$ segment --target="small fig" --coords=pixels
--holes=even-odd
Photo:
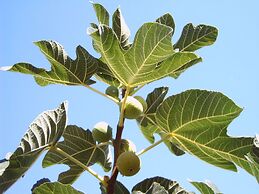
[[[119,94],[119,91],[117,87],[113,86],[109,86],[109,88],[108,86],[105,92],[106,94],[114,98],[118,98]]]
[[[137,119],[143,112],[143,107],[142,105],[138,100],[131,96],[128,96],[126,101],[125,108],[124,117],[128,119]],[[125,99],[122,99],[122,103],[123,101]]]
[[[94,127],[94,129],[92,131],[92,135],[95,141],[100,142],[106,142],[112,139],[112,128],[105,122],[98,122]]]
[[[131,152],[124,152],[118,156],[116,167],[117,166],[119,172],[124,176],[132,176],[136,174],[137,174],[140,169],[140,159],[135,153]]]
[[[119,154],[120,154],[127,151],[132,152],[136,152],[136,147],[134,143],[130,140],[126,139],[121,139]]]
[[[143,97],[139,96],[134,96],[135,100],[136,99],[142,104],[143,108],[143,112],[145,112],[147,108],[147,103],[145,99]]]

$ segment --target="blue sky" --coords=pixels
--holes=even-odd
[[[258,10],[259,4],[258,0],[249,0],[245,1],[237,0],[219,1],[195,0],[166,0],[156,1],[150,0],[132,1],[119,0],[105,1],[94,1],[103,4],[112,13],[119,5],[131,32],[132,40],[136,31],[144,22],[152,21],[167,12],[171,13],[174,17],[176,25],[176,32],[172,41],[177,40],[184,25],[190,22],[196,25],[203,23],[216,26],[219,30],[219,35],[216,43],[212,46],[199,50],[198,54],[203,57],[203,62],[185,72],[179,79],[175,80],[168,78],[146,86],[139,94],[145,97],[147,93],[152,91],[154,87],[169,86],[171,95],[193,88],[213,90],[222,92],[235,101],[239,106],[244,107],[244,112],[229,126],[229,135],[238,136],[253,136],[259,133],[258,121],[259,109],[259,75],[258,55],[259,35],[259,14]],[[98,56],[92,49],[90,37],[85,33],[90,22],[97,21],[91,4],[84,0],[71,1],[51,0],[29,0],[25,1],[1,0],[0,5],[0,66],[8,66],[22,61],[31,63],[39,67],[49,68],[47,61],[32,42],[43,39],[55,40],[61,44],[73,59],[75,55],[75,47],[80,44],[92,54]],[[55,108],[64,100],[69,100],[69,124],[75,124],[86,129],[91,128],[99,121],[106,121],[115,127],[119,116],[115,114],[118,109],[113,103],[82,87],[67,87],[60,85],[41,87],[36,84],[31,76],[14,73],[0,72],[0,86],[1,90],[0,101],[0,158],[4,157],[7,152],[14,151],[27,128],[37,115],[46,110]],[[214,182],[223,193],[228,194],[259,193],[259,187],[254,178],[241,169],[236,173],[217,168],[201,161],[187,154],[181,157],[176,157],[171,154],[163,144],[142,156],[142,168],[139,174],[131,178],[119,177],[120,181],[124,183],[129,189],[138,182],[145,178],[158,175],[179,181],[182,186],[191,192],[196,190],[188,183],[187,178],[198,181],[209,180]],[[54,181],[62,170],[68,169],[64,166],[55,166],[45,169],[41,168],[40,158],[24,177],[5,193],[10,194],[29,193],[32,185],[40,178],[47,177]],[[123,137],[133,140],[139,150],[149,145],[140,132],[134,121],[127,121]],[[99,193],[97,180],[85,173],[73,186],[86,193],[91,194]],[[105,84],[96,84],[96,88],[105,91]],[[104,174],[99,166],[93,167],[99,174]]]

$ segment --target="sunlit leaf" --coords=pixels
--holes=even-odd
[[[3,193],[5,191],[22,176],[25,174],[25,173],[31,166],[44,150],[45,150],[50,146],[55,145],[62,135],[66,126],[67,116],[67,102],[63,102],[57,109],[44,112],[37,117],[32,123],[22,139],[19,146],[11,156],[0,162],[0,170],[1,174],[0,179],[0,193]]]
[[[153,74],[157,75],[157,69],[156,71],[157,64],[167,58],[173,54],[172,43],[171,45],[172,28],[166,26],[158,23],[146,23],[140,28],[136,34],[134,42],[130,49],[126,51],[120,47],[120,43],[116,35],[112,29],[107,26],[103,25],[99,26],[99,29],[91,34],[96,43],[104,61],[109,67],[113,73],[124,85],[132,87],[153,81],[157,79]],[[162,77],[166,75],[160,75]]]
[[[162,177],[152,177],[154,178],[150,178],[146,179],[134,186],[132,190],[133,194],[175,194],[193,194],[193,193],[185,191],[182,187],[180,187],[178,183],[175,181],[170,180]],[[155,191],[157,192],[154,192]]]
[[[216,27],[205,25],[199,25],[195,27],[194,28],[193,24],[189,23],[184,28],[180,38],[176,44],[175,43],[174,48],[178,48],[181,51],[194,51],[206,46],[212,45],[216,40],[218,33],[218,31]]]
[[[90,166],[96,163],[98,163],[102,166],[105,171],[109,171],[111,168],[109,149],[107,145],[96,144],[92,136],[91,131],[82,129],[82,128],[73,125],[69,125],[66,129],[64,135],[64,141],[57,143],[57,147],[61,149],[68,154],[87,166]],[[46,155],[43,161],[43,167],[47,167],[56,164],[67,164],[70,168],[69,170],[64,172],[59,175],[59,181],[66,184],[70,184],[74,182],[81,174],[85,170],[54,150],[50,149]]]
[[[114,77],[114,76],[110,69],[109,68],[105,63],[101,62],[98,65],[98,69],[95,75],[95,77],[99,80],[104,82],[110,85],[112,85],[118,87],[120,86],[120,83],[118,79]]]
[[[78,46],[76,50],[77,57],[74,61],[68,56],[63,48],[59,43],[52,41],[40,41],[35,43],[51,64],[51,69],[50,71],[40,68],[35,67],[28,63],[18,63],[10,67],[2,67],[0,70],[5,70],[23,73],[26,74],[30,74],[34,76],[35,80],[39,85],[44,86],[51,84],[77,85],[87,85],[95,83],[94,81],[90,79],[95,72],[98,68],[99,61],[92,56],[82,47]]]
[[[52,182],[48,183],[45,183],[37,187],[33,190],[32,194],[84,194],[84,193],[79,191],[75,189],[70,185],[66,185],[59,182]]]
[[[170,27],[174,30],[175,30],[175,23],[173,18],[170,13],[167,13],[157,19],[156,22],[163,24]]]
[[[154,143],[155,137],[154,139],[154,134],[158,129],[157,125],[156,127],[155,114],[157,108],[163,101],[168,91],[168,87],[161,87],[159,88],[155,88],[152,92],[148,94],[146,99],[147,107],[146,111],[137,119],[141,131],[146,138],[150,143]]]
[[[104,24],[108,26],[109,26],[109,14],[107,10],[100,4],[96,3],[93,3],[93,7],[95,11],[99,24]]]
[[[171,142],[175,143],[188,152],[209,163],[222,168],[234,171],[237,171],[236,165],[244,169],[248,172],[253,175],[253,170],[249,164],[249,160],[244,156],[252,151],[253,143],[253,138],[247,137],[231,137],[227,135],[227,128],[231,121],[239,115],[242,110],[231,100],[219,92],[214,92],[202,90],[189,90],[187,91],[167,98],[159,107],[156,113],[156,121],[161,130],[168,135]]]
[[[112,27],[114,31],[117,36],[119,41],[122,48],[127,49],[130,47],[129,39],[130,33],[130,31],[123,17],[120,9],[119,8],[114,12],[113,16]]]

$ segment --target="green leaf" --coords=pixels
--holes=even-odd
[[[114,194],[130,194],[130,192],[128,190],[121,182],[117,181],[115,183],[114,190]],[[102,194],[106,194],[107,192],[106,193],[106,188],[101,184],[100,183],[100,187]]]
[[[137,119],[138,124],[144,136],[150,143],[154,143],[155,139],[153,134],[157,133],[161,136],[163,136],[156,123],[155,116],[156,111],[158,107],[163,101],[168,91],[168,87],[159,87],[161,88],[156,88],[150,93],[148,95],[146,99],[147,104],[147,108],[145,112]],[[178,156],[183,155],[184,153],[181,149],[174,144],[169,141],[163,141],[171,152]]]
[[[218,33],[218,31],[216,27],[205,25],[199,25],[196,27],[193,26],[193,24],[189,23],[184,28],[180,38],[176,44],[175,43],[174,48],[176,48],[180,50],[181,51],[194,51],[206,46],[212,45],[216,40]]]
[[[26,74],[30,74],[34,76],[35,80],[39,85],[44,86],[51,84],[78,85],[88,85],[94,83],[94,81],[90,80],[91,76],[95,73],[98,67],[99,61],[89,54],[83,47],[79,46],[77,47],[76,52],[77,56],[76,60],[72,60],[66,53],[62,46],[56,42],[52,41],[40,41],[35,43],[51,64],[51,72],[41,68],[37,68],[32,65],[28,63],[18,63],[11,67],[2,67],[0,70],[5,70],[23,73]]]
[[[70,185],[66,185],[59,182],[48,182],[50,183],[45,183],[37,187],[33,190],[32,194],[83,194],[83,192],[81,192],[75,189]]]
[[[96,144],[93,138],[90,130],[85,130],[79,127],[72,125],[68,125],[63,135],[64,141],[58,143],[57,146],[59,148],[81,162],[87,166],[90,166],[96,163],[98,163],[102,166],[105,171],[109,171],[111,169],[110,156],[109,149],[107,145]],[[84,170],[76,164],[72,162],[54,150],[50,150],[46,155],[43,161],[43,167],[47,167],[56,164],[67,164],[70,168],[69,170],[64,172],[59,175],[59,181],[66,184],[70,184],[74,182],[81,174]]]
[[[170,152],[177,156],[181,156],[181,155],[185,154],[185,153],[181,147],[180,148],[179,144],[176,144],[176,143],[169,140],[165,138],[164,143],[166,145]],[[160,134],[158,135],[160,135],[163,140],[166,135],[167,137],[167,133],[165,133],[162,131],[158,133]]]
[[[161,130],[168,135],[170,141],[178,145],[186,151],[195,156],[211,164],[228,170],[237,171],[236,164],[250,173],[253,174],[253,169],[250,167],[248,159],[244,156],[252,151],[253,143],[253,138],[247,137],[231,137],[227,135],[227,128],[231,121],[239,115],[242,110],[231,100],[219,92],[215,92],[202,90],[190,90],[167,98],[159,107],[156,113],[156,121]]]
[[[174,32],[175,28],[175,23],[173,18],[170,13],[167,13],[157,19],[156,22],[161,23],[159,24],[163,24],[172,28]]]
[[[179,185],[176,181],[174,181],[161,177],[156,176],[158,177],[149,178],[144,180],[133,187],[132,192],[138,194],[144,193],[149,194],[191,194],[191,193],[186,191],[181,187]],[[151,191],[157,191],[157,193],[153,192]]]
[[[110,69],[116,77],[122,83],[126,86],[134,87],[143,84],[148,83],[157,79],[157,69],[156,71],[157,64],[167,58],[173,54],[173,50],[171,42],[172,28],[158,23],[146,23],[139,29],[135,37],[133,45],[126,51],[121,48],[119,40],[118,41],[117,36],[112,29],[105,25],[101,25],[98,30],[92,32],[91,35],[96,43],[104,61],[108,65]],[[165,77],[164,72],[159,72],[159,78]]]
[[[210,183],[206,182],[207,183],[201,182],[190,181],[192,182],[189,182],[199,190],[201,194],[222,194],[222,193],[218,191],[218,190],[215,186]]]
[[[147,108],[145,112],[137,119],[137,121],[141,130],[141,131],[146,139],[151,143],[154,143],[155,140],[154,135],[154,134],[158,129],[157,125],[156,127],[155,114],[157,108],[163,101],[168,91],[168,87],[162,87],[158,88],[155,88],[152,92],[148,94],[146,100],[147,104]]]
[[[93,4],[94,11],[95,9],[96,14],[99,24],[104,24],[108,26],[109,26],[109,14],[107,10],[100,4],[96,3]]]
[[[120,83],[118,79],[114,77],[113,73],[110,70],[108,66],[104,63],[100,61],[100,63],[98,65],[98,69],[95,75],[95,76],[98,80],[103,81],[103,82],[113,86],[118,87],[120,86]]]
[[[181,74],[190,67],[200,62],[202,62],[202,58],[200,57],[201,58],[197,58],[187,63],[180,68],[178,69],[169,76],[171,76],[176,79],[181,75],[179,74]]]
[[[146,194],[168,194],[168,193],[165,188],[158,183],[154,182],[151,186],[145,193]],[[144,194],[143,192],[137,191],[138,192],[133,192],[133,194]]]
[[[29,127],[29,128],[22,139],[18,147],[15,152],[5,159],[0,162],[0,193],[4,192],[22,176],[25,174],[25,173],[32,165],[44,150],[53,145],[55,145],[62,135],[66,126],[67,116],[67,102],[63,102],[57,109],[44,112],[37,117]]]
[[[113,26],[112,26],[115,33],[116,34],[122,48],[126,50],[127,49],[130,47],[129,39],[130,35],[130,31],[123,17],[120,9],[119,8],[114,12],[113,17]]]
[[[259,135],[256,135],[255,139],[254,137],[252,152],[247,154],[247,156],[246,157],[249,162],[249,164],[252,170],[252,174],[256,179],[259,184]]]

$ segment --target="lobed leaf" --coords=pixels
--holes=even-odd
[[[111,169],[111,165],[109,149],[107,145],[96,144],[93,138],[90,130],[85,130],[79,127],[73,125],[69,125],[66,129],[64,135],[64,141],[58,143],[57,146],[59,148],[81,162],[87,166],[90,166],[96,163],[98,163],[102,166],[105,171],[109,171]],[[50,149],[46,155],[43,161],[43,167],[47,167],[56,164],[64,164],[69,165],[70,169],[60,174],[58,179],[61,183],[68,184],[72,184],[81,174],[85,170],[80,167],[66,158],[62,155],[55,151]]]
[[[99,29],[91,33],[92,37],[96,43],[104,61],[109,67],[117,79],[122,83],[127,86],[133,87],[153,81],[168,75],[168,72],[165,73],[161,68],[157,68],[157,64],[172,55],[173,53],[171,41],[172,32],[172,28],[158,23],[146,23],[139,29],[135,37],[133,45],[126,51],[122,49],[116,35],[112,29],[107,26],[103,25],[100,26]],[[169,66],[168,68],[162,67],[171,73],[170,68],[175,70],[175,66]],[[157,78],[158,74],[160,77]]]
[[[32,194],[83,194],[83,192],[81,192],[75,189],[70,185],[66,185],[59,182],[48,182],[43,184],[38,187],[35,188],[32,192]]]
[[[199,49],[205,46],[207,46],[211,45],[215,42],[217,38],[218,32],[217,28],[207,25],[199,25],[196,27],[193,26],[193,24],[189,23],[184,28],[179,40],[178,41],[174,46],[174,48],[176,48],[180,50],[181,51],[191,51],[191,52]]]
[[[0,193],[4,192],[22,176],[25,174],[25,173],[32,165],[44,150],[48,149],[47,148],[56,144],[62,135],[64,131],[66,126],[67,116],[67,102],[63,102],[57,109],[44,112],[37,117],[29,127],[29,128],[22,139],[19,146],[15,151],[15,152],[5,159],[0,162]]]
[[[10,67],[2,67],[1,70],[5,70],[27,74],[30,74],[34,76],[36,82],[41,86],[45,86],[51,84],[77,85],[87,85],[95,83],[94,81],[90,79],[95,72],[96,72],[98,67],[99,61],[92,56],[82,47],[78,46],[76,50],[77,57],[74,61],[68,56],[63,48],[59,43],[52,41],[40,41],[35,43],[51,64],[51,69],[52,70],[48,71],[42,68],[38,68],[28,63],[18,63]]]
[[[156,113],[156,120],[158,125],[164,133],[166,133],[169,137],[170,142],[175,143],[183,149],[193,155],[209,163],[222,168],[234,171],[236,171],[236,164],[251,174],[254,175],[253,169],[251,168],[250,164],[245,155],[251,152],[253,147],[253,138],[249,137],[231,137],[227,135],[227,128],[231,121],[241,113],[242,109],[237,106],[234,102],[222,94],[221,93],[202,90],[190,90],[167,98],[159,107]]]
[[[155,194],[153,193],[160,194],[193,194],[193,193],[185,191],[182,187],[180,187],[178,183],[175,181],[170,180],[162,177],[160,177],[156,176],[158,177],[148,178],[139,183],[133,187],[132,192],[135,194],[143,194],[141,193],[150,194]]]

